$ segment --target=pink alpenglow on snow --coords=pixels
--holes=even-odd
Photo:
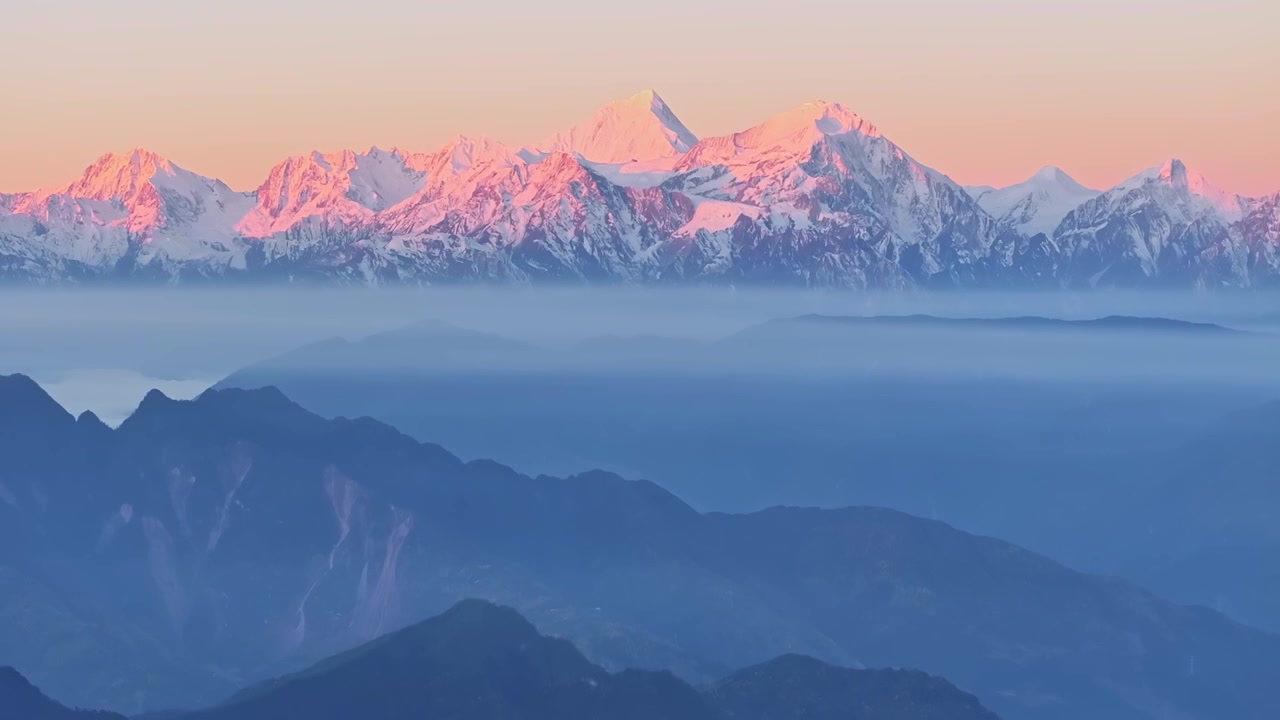
[[[590,161],[612,164],[653,160],[686,152],[697,143],[697,137],[687,128],[659,95],[652,90],[645,90],[629,98],[606,105],[585,121],[532,149],[534,153],[567,152],[577,154]]]
[[[1118,253],[1085,276],[1136,263],[1143,277],[1159,276],[1161,257],[1220,257],[1228,243],[1238,261],[1229,279],[1200,281],[1250,284],[1250,263],[1280,271],[1280,254],[1258,244],[1273,203],[1226,193],[1175,159],[1104,192],[1089,189],[1052,166],[1009,188],[961,187],[947,175],[920,162],[863,117],[841,103],[810,101],[739,132],[698,139],[657,94],[649,90],[613,103],[540,145],[516,148],[484,136],[458,136],[433,151],[384,150],[315,152],[288,158],[274,166],[254,192],[236,192],[219,180],[200,176],[145,150],[105,155],[62,189],[0,196],[0,249],[21,273],[47,274],[67,263],[81,263],[89,273],[127,261],[161,275],[208,275],[302,262],[320,264],[305,271],[360,280],[458,278],[527,280],[543,276],[633,280],[749,273],[775,277],[776,268],[734,268],[742,262],[790,264],[783,274],[809,283],[904,286],[937,275],[1009,272],[1021,258],[1041,258],[1047,250],[1024,244],[1040,234],[1054,239],[1049,251],[1064,256],[1026,273],[1039,279],[1089,266],[1095,247]],[[1124,219],[1140,212],[1157,218],[1130,232]],[[1193,236],[1182,232],[1182,224],[1198,222]],[[1172,241],[1186,245],[1166,254]]]

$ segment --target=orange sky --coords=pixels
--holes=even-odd
[[[1086,184],[1103,188],[1176,155],[1223,188],[1251,195],[1280,191],[1280,5],[1272,0],[1005,0],[858,2],[791,0],[773,7],[723,0],[650,0],[625,6],[589,0],[493,0],[444,10],[411,0],[230,0],[201,4],[151,0],[45,0],[36,6],[8,9],[0,55],[4,126],[0,136],[0,192],[65,184],[102,152],[146,146],[193,170],[250,190],[282,156],[320,149],[391,147],[430,151],[455,133],[487,134],[513,144],[532,142],[583,118],[600,105],[650,86],[658,90],[694,132],[703,136],[737,131],[809,99],[840,101],[862,114],[916,158],[966,184],[1017,182],[1047,163],[1059,165]]]

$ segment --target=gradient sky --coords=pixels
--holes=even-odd
[[[1226,189],[1253,195],[1280,190],[1280,3],[1274,0],[782,0],[773,3],[745,0],[474,0],[470,2],[405,0],[222,0],[207,3],[160,0],[44,0],[7,7],[0,35],[0,118],[0,192],[65,184],[102,152],[145,146],[190,169],[250,190],[285,155],[374,145],[431,151],[455,133],[486,134],[513,144],[533,142],[586,117],[599,105],[652,86],[696,133],[703,137],[740,130],[807,100],[840,101],[857,111],[919,160],[967,184],[1017,182],[1045,164],[1058,164],[1086,184],[1103,188],[1176,155]]]

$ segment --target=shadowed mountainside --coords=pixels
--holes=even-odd
[[[0,423],[24,429],[20,445],[0,435],[0,480],[10,501],[0,504],[5,522],[21,516],[29,567],[47,568],[44,579],[146,637],[155,637],[174,662],[152,665],[152,685],[87,683],[42,656],[41,628],[21,627],[7,657],[55,695],[85,705],[167,707],[205,704],[234,688],[344,650],[473,596],[515,606],[547,631],[573,640],[590,659],[606,667],[668,668],[698,683],[794,651],[847,666],[912,667],[950,679],[1006,718],[1158,718],[1170,707],[1188,718],[1270,718],[1280,638],[1237,625],[1210,611],[1176,606],[1120,582],[1081,574],[1008,544],[888,510],[779,508],[746,515],[700,514],[657,486],[597,472],[566,478],[528,477],[491,462],[466,462],[371,420],[326,420],[307,412],[273,389],[210,391],[194,401],[177,403],[153,392],[118,430],[64,414],[28,379],[10,376],[0,381]],[[101,635],[86,637],[83,652],[110,659],[114,640]],[[137,682],[138,676],[104,664],[100,672]]]

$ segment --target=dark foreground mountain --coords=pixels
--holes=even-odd
[[[492,462],[465,463],[437,446],[421,444],[374,420],[324,420],[293,404],[275,389],[210,391],[193,402],[175,402],[153,392],[118,430],[64,414],[25,377],[0,380],[0,424],[23,432],[0,435],[0,527],[18,528],[24,550],[5,559],[20,576],[37,577],[138,637],[155,639],[159,658],[141,674],[106,664],[92,683],[45,654],[50,627],[10,621],[3,661],[22,668],[51,694],[84,706],[163,708],[205,706],[238,687],[306,665],[439,612],[463,598],[482,597],[516,607],[548,632],[573,640],[592,661],[608,668],[668,669],[699,683],[788,652],[852,667],[911,667],[949,679],[1006,718],[1272,718],[1279,712],[1280,638],[1232,623],[1212,611],[1176,606],[1121,582],[1082,574],[1014,546],[888,510],[779,508],[747,515],[700,514],[657,486],[597,472],[566,478],[523,476]],[[103,632],[82,637],[78,654],[110,658],[117,639]]]
[[[0,720],[124,720],[124,716],[113,713],[70,709],[49,698],[42,693],[14,669],[9,667],[0,667]]]
[[[529,720],[575,718],[583,720],[776,720],[778,707],[789,707],[785,717],[801,720],[856,720],[863,718],[917,720],[994,720],[995,715],[983,708],[977,699],[942,680],[913,671],[840,669],[809,658],[787,657],[742,671],[702,693],[668,672],[629,670],[611,674],[583,657],[568,641],[545,637],[513,610],[478,601],[463,601],[438,617],[404,629],[297,673],[253,687],[212,709],[181,716],[186,720],[339,720],[360,717],[390,720],[442,717],[488,720],[515,718]]]
[[[835,667],[805,656],[787,656],[741,671],[700,691],[666,671],[629,670],[611,673],[589,662],[568,641],[544,636],[513,610],[469,599],[434,618],[403,629],[319,663],[303,671],[256,685],[207,710],[156,714],[169,720],[344,720],[359,718],[390,720],[446,717],[467,720],[562,720],[568,717],[583,720],[773,720],[783,717],[799,720],[997,720],[976,698],[941,679],[908,670],[858,670]],[[15,671],[0,668],[0,720],[119,720],[120,715],[69,710],[45,697]]]

